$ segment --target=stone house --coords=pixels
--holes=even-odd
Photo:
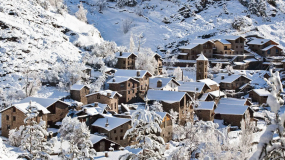
[[[142,100],[144,98],[147,91],[149,87],[149,78],[152,77],[152,74],[149,72],[145,70],[126,70],[118,69],[114,75],[114,76],[127,77],[137,79],[135,80],[139,81],[138,92],[138,98],[139,96]],[[110,89],[112,90],[111,87]]]
[[[161,75],[162,73],[163,62],[162,58],[159,54],[155,53],[154,57],[157,62],[157,64],[155,74],[157,75]]]
[[[190,44],[186,46],[183,46],[179,47],[180,53],[178,53],[178,59],[189,60],[195,60],[198,58],[199,54],[203,53],[206,57],[211,58],[213,57],[213,52],[214,44],[212,41],[203,39],[194,39],[196,40],[192,40]]]
[[[19,129],[20,126],[25,125],[24,122],[25,117],[26,119],[26,114],[28,113],[27,109],[29,106],[30,105],[36,106],[38,109],[39,113],[35,120],[35,121],[40,122],[41,119],[46,122],[47,122],[47,114],[51,113],[46,109],[46,108],[39,104],[35,102],[28,102],[26,103],[22,103],[14,104],[9,107],[4,109],[5,110],[0,111],[1,115],[1,116],[2,136],[8,138],[10,129]]]
[[[208,92],[210,96],[210,98],[213,98],[213,100],[217,105],[219,103],[220,99],[226,96],[225,93],[219,90],[214,91]]]
[[[250,79],[243,75],[232,74],[228,73],[230,74],[217,74],[217,75],[213,80],[219,83],[221,91],[222,90],[232,90],[239,91],[242,86],[251,82],[251,79]]]
[[[180,83],[175,80],[175,79],[167,77],[153,77],[149,78],[149,89],[160,90],[177,91],[178,91],[178,87],[180,86]]]
[[[129,103],[138,101],[138,94],[139,86],[140,82],[137,80],[133,78],[127,77],[123,77],[118,76],[114,77],[107,82],[109,85],[109,89],[115,91],[116,91],[122,96],[120,97],[119,98],[119,103]]]
[[[208,121],[213,121],[214,119],[215,114],[215,110],[217,107],[217,106],[214,101],[200,101],[199,104],[199,106],[196,106],[194,107],[195,113],[199,119],[199,120]]]
[[[162,103],[163,110],[166,112],[170,113],[170,109],[174,109],[172,110],[178,112],[179,116],[178,117],[179,124],[183,125],[187,122],[189,122],[193,121],[193,116],[194,109],[193,111],[193,106],[191,105],[192,99],[188,93],[184,92],[165,91],[163,90],[149,90],[147,93],[145,100],[150,103],[155,102],[153,101],[158,101]]]
[[[110,110],[110,108],[107,104],[103,104],[96,102],[94,103],[88,104],[81,107],[81,109],[76,112],[75,115],[78,119],[81,122],[85,122],[88,127],[91,128],[91,125],[99,118],[104,118],[104,114],[107,114],[108,110]]]
[[[249,120],[253,120],[253,116],[254,112],[250,107],[251,103],[246,99],[227,98],[222,98],[219,103],[216,110],[215,111],[215,119],[220,119],[224,120],[225,123],[230,124],[233,126],[237,126],[240,127],[242,119],[249,118],[251,119]]]
[[[206,85],[210,87],[210,89],[206,90],[205,93],[206,93],[219,90],[220,89],[220,85],[216,82],[210,79],[200,79],[202,80],[197,80],[198,82],[202,82],[206,84]]]
[[[97,135],[91,134],[90,135],[90,141],[92,142],[93,146],[93,147],[96,151],[97,152],[111,151],[109,149],[111,146],[115,151],[120,149],[121,145],[120,145],[117,143],[108,139],[104,136]]]
[[[281,56],[281,53],[284,51],[279,47],[277,46],[279,45],[278,43],[273,41],[274,40],[266,39],[255,39],[247,43],[250,49],[260,55],[264,57],[277,56]]]
[[[47,123],[49,127],[55,127],[56,122],[58,122],[65,118],[69,111],[69,108],[70,104],[65,102],[58,99],[47,98],[29,97],[28,97],[18,102],[21,103],[27,103],[31,101],[35,102],[46,108],[50,113],[47,116]]]
[[[226,55],[242,55],[244,52],[244,44],[246,39],[244,37],[238,36],[226,36],[222,39],[216,40],[215,43],[215,49],[217,54]]]
[[[106,136],[108,139],[117,143],[124,147],[127,146],[132,143],[130,139],[128,138],[124,139],[124,136],[127,130],[131,128],[131,119],[124,118],[110,117],[103,117],[105,118],[100,118],[98,119],[92,124],[91,133],[99,133],[102,135]]]
[[[267,99],[268,97],[271,93],[268,91],[264,89],[254,89],[249,92],[249,96],[252,100],[252,102],[258,102],[260,105],[264,103],[266,104],[267,103]]]
[[[181,80],[180,85],[178,88],[178,91],[181,92],[186,92],[192,97],[194,97],[194,94],[196,99],[199,98],[205,93],[211,89],[206,83],[202,82],[182,82]]]
[[[116,67],[120,69],[135,69],[135,61],[137,56],[133,53],[123,52],[116,52],[115,55],[116,58],[118,59]]]
[[[71,86],[70,91],[71,98],[79,102],[82,102],[83,104],[87,104],[87,100],[86,95],[87,95],[91,92],[90,91],[89,87],[85,86],[86,85],[75,84]]]
[[[162,131],[162,132],[159,133],[159,137],[160,136],[164,139],[165,143],[167,143],[171,140],[172,140],[173,129],[172,122],[172,117],[166,112],[155,112],[163,118],[163,120],[161,124],[160,123],[160,127]]]
[[[86,95],[88,104],[92,103],[97,102],[104,104],[108,104],[110,108],[109,112],[110,111],[113,111],[117,113],[118,113],[119,98],[123,96],[122,95],[115,91],[108,90],[105,90],[101,91],[93,93]]]

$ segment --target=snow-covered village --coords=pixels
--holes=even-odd
[[[0,159],[7,160],[186,160],[274,160],[285,159],[285,93],[283,85],[285,85],[285,0],[280,0],[0,0]]]

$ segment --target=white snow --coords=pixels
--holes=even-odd
[[[199,101],[199,106],[198,107],[194,107],[194,110],[213,110],[214,108],[215,102],[213,101],[201,101],[200,103]]]
[[[188,92],[192,92],[195,93],[193,92],[201,93],[204,88],[206,84],[203,82],[180,82],[181,85],[178,87],[178,91]]]
[[[167,103],[171,103],[180,102],[180,101],[184,96],[185,94],[188,95],[187,93],[183,92],[168,91],[160,90],[148,90],[146,97],[146,101],[147,100],[162,101]]]
[[[100,118],[95,121],[92,125],[93,126],[99,127],[104,129],[108,131],[110,131],[126,123],[131,121],[131,119],[122,118],[112,117],[107,117],[103,118]],[[106,127],[106,123],[107,121],[109,125],[107,126]]]
[[[203,82],[209,86],[214,85],[215,85],[219,86],[220,85],[216,82],[210,79],[201,79],[203,80],[198,80],[199,82]]]
[[[127,81],[131,79],[139,83],[139,81],[133,78],[129,77],[115,76],[115,77],[111,79],[106,83],[113,84],[111,83],[116,84],[121,83]]]
[[[100,94],[106,96],[107,96],[108,93],[110,93],[110,97],[108,98],[114,98],[115,95],[118,95],[119,97],[123,96],[116,91],[108,90],[102,90],[100,91],[86,95],[86,97],[96,94]]]
[[[260,96],[269,96],[271,93],[264,89],[254,89],[252,90]]]
[[[208,60],[203,54],[199,54],[201,55],[195,60],[198,61],[196,60],[208,61]]]
[[[115,72],[114,76],[126,77],[137,78],[142,78],[146,75],[144,74],[148,74],[146,73],[150,74],[152,77],[152,74],[145,70],[127,70],[119,69]],[[136,74],[139,72],[139,75]]]
[[[120,52],[116,52],[115,55],[116,58],[128,58],[132,55],[135,55],[133,56],[137,57],[137,55],[133,53],[126,52],[122,52],[122,55],[120,55]]]
[[[75,84],[71,86],[70,90],[80,90],[86,86],[84,85],[79,84]]]

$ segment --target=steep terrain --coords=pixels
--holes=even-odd
[[[56,12],[54,8],[51,6],[46,10],[41,7],[36,1],[30,0],[10,0],[8,1],[0,1],[0,64],[0,88],[5,90],[6,88],[13,92],[13,89],[20,90],[21,86],[22,71],[28,64],[31,70],[39,70],[44,71],[49,69],[56,63],[62,65],[69,62],[80,62],[83,52],[78,46],[82,47],[97,43],[101,43],[103,40],[101,37],[100,32],[93,26],[80,21],[75,17],[66,13],[62,15]]]
[[[207,4],[203,7],[198,4],[203,3],[199,0],[193,1],[182,0],[170,1],[155,0],[145,1],[136,1],[139,3],[134,7],[130,7],[126,6],[121,8],[117,7],[117,2],[106,2],[106,6],[104,10],[99,12],[98,4],[102,4],[103,0],[86,0],[82,1],[84,6],[88,11],[87,17],[89,23],[94,25],[101,32],[102,36],[105,40],[114,41],[119,45],[129,46],[130,33],[136,34],[143,33],[143,36],[146,40],[144,47],[151,47],[154,51],[171,49],[172,50],[186,42],[196,38],[216,38],[227,34],[240,35],[246,36],[255,34],[267,38],[273,39],[285,47],[285,13],[284,1],[278,0],[272,1],[274,4],[264,1],[266,17],[251,13],[247,7],[240,2],[247,2],[244,0],[215,1],[209,0]],[[79,0],[65,0],[71,14],[75,14]],[[232,27],[232,23],[239,18],[244,19],[244,24],[238,31]],[[126,21],[132,21],[130,30],[126,33],[123,32],[123,26]]]

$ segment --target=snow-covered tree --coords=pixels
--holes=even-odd
[[[98,0],[96,3],[97,7],[98,5],[99,12],[101,12],[105,9],[107,8],[107,4],[108,4],[106,0]]]
[[[260,139],[256,152],[252,155],[251,159],[253,160],[258,159],[282,159],[284,158],[285,150],[285,145],[284,140],[285,136],[284,132],[285,122],[285,113],[283,113],[280,117],[280,115],[279,111],[281,106],[284,104],[284,100],[280,97],[280,93],[283,92],[283,86],[280,79],[279,73],[277,70],[274,74],[271,68],[270,73],[271,77],[267,79],[265,77],[264,79],[269,87],[271,91],[270,94],[267,99],[267,103],[275,114],[275,117],[269,116],[265,116],[267,120],[268,124],[266,129]],[[275,132],[278,136],[278,138],[273,140],[274,134]]]
[[[23,125],[21,126],[20,126],[18,130],[16,129],[11,129],[9,132],[9,144],[13,146],[18,147],[21,145],[21,137],[22,139],[21,135],[23,131],[25,128]]]
[[[177,122],[178,117],[179,113],[177,112],[172,109],[171,109],[169,113],[170,114],[172,118],[172,123],[174,127],[174,124],[178,123]]]
[[[157,114],[153,111],[150,111],[147,109],[143,110],[139,110],[135,111],[132,115],[132,128],[128,130],[125,134],[124,139],[129,138],[134,139],[138,143],[130,147],[135,148],[140,148],[142,149],[141,153],[137,154],[133,154],[129,153],[124,155],[120,157],[121,160],[132,159],[151,159],[155,160],[157,159],[161,159],[165,149],[164,150],[164,145],[165,143],[162,137],[156,135],[161,132],[160,124],[162,123],[162,117]]]
[[[133,38],[133,34],[131,32],[130,39],[130,45],[129,52],[134,53],[135,49],[135,43]]]
[[[231,65],[227,65],[225,68],[225,70],[229,73],[234,73],[234,70],[232,66]]]
[[[137,47],[137,51],[139,52],[143,45],[146,41],[146,37],[145,39],[144,36],[143,32],[141,32],[137,34],[134,34],[135,44]]]
[[[194,124],[189,122],[187,122],[185,126],[176,126],[173,131],[174,131],[173,139],[181,143],[179,145],[176,150],[174,150],[171,155],[173,159],[174,158],[180,157],[182,159],[190,159],[195,158],[197,153],[199,153],[199,157],[203,159],[204,158],[210,155],[210,156],[215,158],[220,159],[223,154],[221,150],[222,148],[222,144],[227,142],[226,141],[225,136],[222,132],[217,129],[218,128],[218,124],[216,124],[210,121],[205,122],[203,121],[199,121]],[[183,153],[184,154],[178,155],[177,154],[177,149],[179,153]]]
[[[181,68],[180,67],[176,67],[173,72],[173,77],[174,75],[175,79],[179,81],[182,80],[183,73],[182,72]]]
[[[176,62],[178,61],[176,56],[173,55],[172,56],[168,50],[165,55],[165,60],[167,68],[168,67],[173,67]]]
[[[81,1],[78,7],[79,8],[77,12],[76,11],[75,15],[79,20],[84,22],[87,23],[87,19],[86,14],[87,16],[87,10],[85,9],[84,8],[82,4],[82,3]]]
[[[132,19],[126,19],[122,21],[122,29],[125,35],[130,29],[131,29],[133,21]]]
[[[0,138],[0,159],[6,160],[11,159],[17,159],[17,154],[14,154],[16,153],[9,151],[11,150],[7,148],[4,144],[2,140],[2,138]]]
[[[41,80],[42,74],[34,70],[33,70],[29,68],[31,67],[27,66],[22,70],[23,79],[22,77],[22,82],[24,86],[23,87],[26,94],[26,97],[32,96],[32,95],[36,94],[39,89],[40,89],[42,84],[41,85]]]
[[[125,6],[132,7],[136,6],[137,2],[137,0],[117,0],[117,5],[120,9],[121,8]]]
[[[58,133],[62,136],[60,137],[61,141],[61,142],[66,141],[68,141],[70,146],[67,150],[61,149],[61,152],[60,157],[63,159],[69,159],[71,160],[75,158],[82,159],[92,159],[96,155],[96,151],[92,148],[93,144],[90,140],[90,132],[86,124],[78,121],[77,117],[73,118],[69,117],[65,117],[62,122],[62,125],[58,131]]]
[[[159,112],[163,112],[162,104],[160,102],[156,101],[151,105],[149,107],[150,111]]]
[[[156,62],[154,55],[155,53],[149,48],[145,48],[141,49],[137,55],[137,58],[135,64],[135,68],[139,70],[148,70],[150,73],[155,74],[157,64],[157,60]]]
[[[222,64],[221,63],[218,63],[213,67],[212,71],[215,73],[219,73],[221,68],[222,68]]]
[[[32,159],[50,159],[50,155],[53,151],[52,149],[54,145],[55,140],[54,138],[50,139],[52,140],[46,141],[46,137],[50,135],[49,134],[46,129],[46,122],[41,119],[39,123],[35,121],[37,116],[38,118],[39,112],[37,106],[32,102],[31,101],[27,109],[26,118],[24,119],[24,123],[25,123],[24,127],[20,127],[20,131],[21,141],[20,147],[22,150],[27,152],[28,154],[27,156],[31,158]]]
[[[253,137],[254,139],[253,133],[255,129],[255,125],[254,122],[251,121],[249,117],[246,116],[245,119],[242,119],[241,124],[241,137],[239,142],[240,144],[238,146],[240,151],[240,155],[242,159],[247,159],[251,156],[252,148],[252,143]]]

